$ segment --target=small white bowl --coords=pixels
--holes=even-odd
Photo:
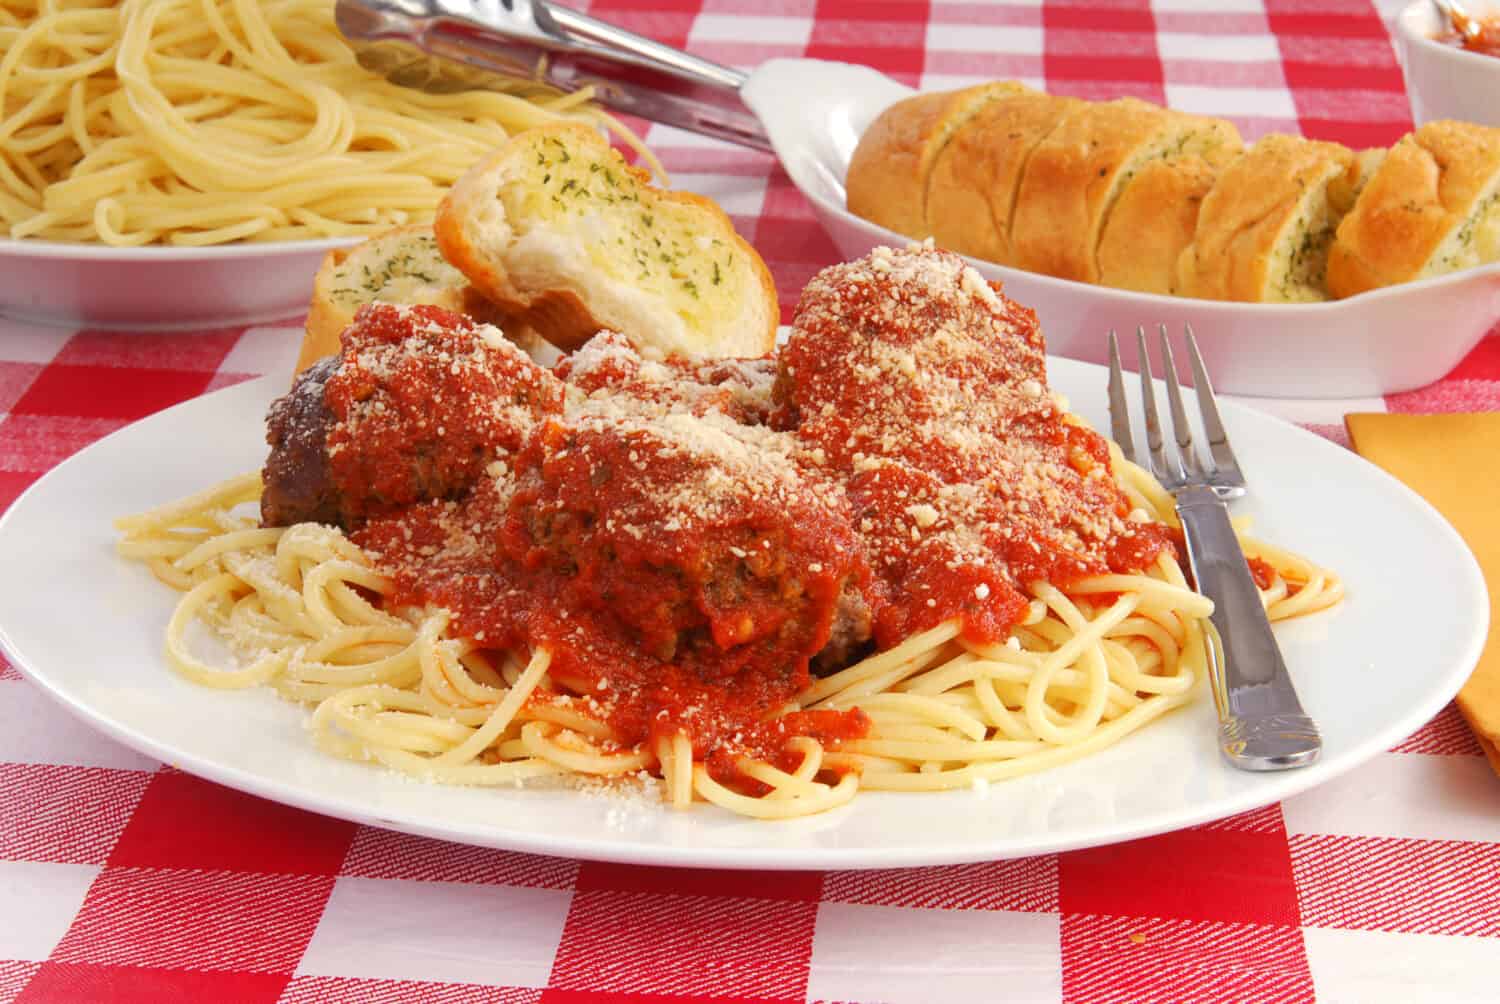
[[[1417,126],[1438,119],[1455,119],[1500,127],[1500,57],[1475,53],[1434,39],[1448,31],[1447,21],[1429,0],[1418,0],[1403,9],[1397,19],[1397,37],[1413,116]],[[1475,18],[1487,19],[1500,16],[1500,3],[1465,0],[1464,9]]]
[[[200,248],[164,247],[120,248],[87,244],[0,238],[0,316],[50,324],[133,330],[157,330],[240,325],[288,318],[307,309],[316,271],[328,250],[357,243],[357,238],[235,244]]]

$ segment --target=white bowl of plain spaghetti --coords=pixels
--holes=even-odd
[[[20,320],[51,324],[147,330],[237,325],[291,318],[306,311],[317,266],[328,249],[353,243],[356,237],[319,240],[226,245],[200,248],[118,248],[106,246],[0,239],[0,313]]]
[[[427,221],[453,181],[510,133],[565,116],[613,125],[603,114],[584,106],[587,90],[564,96],[471,91],[434,95],[399,87],[361,68],[334,25],[332,0],[290,0],[269,6],[237,0],[127,0],[102,9],[37,12],[0,2],[0,307],[1,313],[37,321],[128,328],[184,327],[284,318],[306,307],[318,262],[328,250],[404,223]]]

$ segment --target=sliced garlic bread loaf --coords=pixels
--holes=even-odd
[[[851,212],[905,236],[920,239],[930,236],[925,213],[933,165],[956,132],[990,101],[1002,96],[1027,90],[1017,82],[989,82],[957,91],[923,94],[900,101],[885,110],[864,132],[851,158],[846,177],[846,204]]]
[[[1325,274],[1329,246],[1342,215],[1351,207],[1360,179],[1360,163],[1352,151],[1340,145],[1278,134],[1266,136],[1222,170],[1201,206],[1193,244],[1183,251],[1178,268],[1178,293],[1189,296],[1247,302],[1312,302],[1326,299]]]
[[[986,104],[953,134],[933,165],[926,204],[927,229],[938,245],[1004,265],[1013,264],[1011,226],[1019,183],[1032,152],[1081,101],[1027,90],[997,97]]]
[[[1012,236],[1016,266],[1036,272],[1091,283],[1099,281],[1098,245],[1108,217],[1123,189],[1146,163],[1194,156],[1215,165],[1236,155],[1243,148],[1236,130],[1227,121],[1173,112],[1131,97],[1077,107],[1037,146],[1026,165],[1017,194]]]
[[[520,133],[462,177],[439,206],[434,228],[442,254],[490,299],[566,351],[576,347],[605,327],[625,334],[644,352],[661,355],[760,356],[771,350],[779,317],[774,285],[761,257],[736,233],[727,215],[709,198],[651,187],[646,173],[627,164],[597,131],[581,125],[557,123]]]
[[[1337,230],[1328,258],[1327,285],[1332,296],[1343,297],[1390,284],[1434,276],[1500,259],[1500,130],[1458,121],[1435,121],[1404,137],[1387,153]]]

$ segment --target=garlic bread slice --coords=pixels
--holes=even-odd
[[[1188,296],[1246,302],[1314,302],[1328,299],[1325,276],[1329,248],[1343,212],[1353,203],[1360,176],[1360,162],[1351,150],[1339,145],[1275,133],[1264,138],[1222,170],[1200,209],[1194,241],[1179,258],[1177,293]]]
[[[487,305],[470,288],[466,277],[442,257],[431,226],[412,224],[381,233],[352,247],[332,250],[325,256],[314,281],[314,290],[305,327],[305,334],[296,368],[297,373],[316,360],[338,352],[341,332],[352,322],[356,310],[376,300],[407,305],[428,304],[460,312],[476,312],[488,316]]]
[[[1100,280],[1098,253],[1100,238],[1118,197],[1141,167],[1153,161],[1197,157],[1216,165],[1238,153],[1241,147],[1237,131],[1228,121],[1176,113],[1131,97],[1077,107],[1038,145],[1028,161],[1018,191],[1012,234],[1016,266],[1032,271],[1094,284]]]
[[[989,102],[955,133],[936,160],[931,174],[926,209],[927,228],[937,245],[1007,266],[1015,263],[1010,232],[1019,183],[1032,152],[1081,101],[1027,90],[999,97]]]
[[[850,212],[906,236],[919,240],[930,236],[926,216],[933,166],[953,136],[989,102],[1009,94],[1026,92],[1025,86],[1013,81],[991,82],[955,91],[920,94],[893,104],[878,116],[863,133],[853,154],[846,174],[846,205]]]
[[[772,349],[779,316],[774,285],[762,258],[738,235],[724,210],[706,197],[652,187],[647,173],[626,163],[598,131],[576,124],[552,124],[517,134],[459,180],[438,208],[434,229],[443,255],[489,298],[564,350],[575,348],[604,328],[621,332],[648,355],[760,356]]]
[[[1435,120],[1403,138],[1386,154],[1347,216],[1340,223],[1329,255],[1327,280],[1330,293],[1339,298],[1394,283],[1427,278],[1500,259],[1500,130],[1465,122]]]

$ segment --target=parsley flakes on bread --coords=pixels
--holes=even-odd
[[[1359,177],[1359,161],[1347,147],[1275,133],[1263,138],[1222,172],[1200,207],[1194,240],[1180,257],[1178,291],[1186,296],[1247,302],[1313,302],[1327,299],[1324,278],[1328,249],[1340,217],[1350,207]]]
[[[1375,169],[1353,210],[1339,224],[1328,261],[1328,288],[1334,296],[1348,296],[1369,289],[1471,267],[1500,258],[1500,130],[1458,121],[1429,122],[1396,144]]]
[[[485,312],[482,298],[474,294],[463,274],[443,260],[430,226],[410,225],[389,230],[350,248],[335,249],[325,256],[314,282],[314,291],[306,324],[306,332],[296,368],[298,372],[317,359],[338,352],[340,336],[361,306],[377,301],[408,305],[434,305],[462,313]]]
[[[1339,144],[1271,134],[1246,150],[1229,121],[1167,110],[1132,98],[1097,103],[1044,95],[1013,83],[914,95],[887,108],[865,131],[851,158],[846,185],[849,210],[891,230],[999,264],[1066,279],[1143,292],[1251,302],[1313,302],[1500,260],[1500,129],[1459,122],[1431,122],[1387,150],[1353,151]]]
[[[1241,151],[1240,135],[1229,122],[1173,112],[1131,97],[1103,103],[1082,103],[1062,118],[1052,132],[1035,147],[1019,182],[1012,225],[1012,243],[1018,268],[1096,284],[1103,280],[1098,257],[1100,239],[1116,202],[1130,189],[1143,167],[1156,162],[1183,159],[1217,164],[1229,160]]]
[[[508,315],[519,317],[558,347],[570,351],[602,329],[619,330],[647,354],[696,356],[760,356],[772,349],[779,317],[774,284],[760,256],[737,234],[724,210],[706,197],[652,187],[645,172],[626,163],[598,132],[580,125],[559,123],[520,133],[464,175],[440,204],[434,227],[443,256]]]
[[[339,349],[339,338],[360,307],[374,302],[439,306],[497,326],[536,360],[549,362],[606,329],[618,332],[649,356],[758,357],[772,350],[779,314],[774,285],[761,257],[735,231],[724,210],[705,197],[653,188],[644,172],[627,164],[593,129],[569,124],[546,126],[516,135],[459,181],[442,204],[435,226],[405,225],[326,256],[317,275],[297,371]]]

